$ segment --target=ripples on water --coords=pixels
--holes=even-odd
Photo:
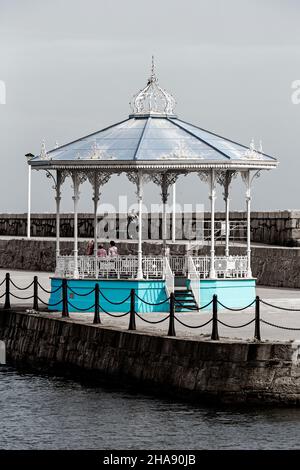
[[[296,449],[300,447],[300,409],[257,408],[243,409],[198,406],[132,393],[122,389],[88,386],[63,378],[22,374],[10,368],[1,366],[0,371],[0,401],[1,449],[208,449]]]

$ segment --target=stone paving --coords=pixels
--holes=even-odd
[[[257,293],[264,301],[281,307],[299,309],[299,312],[288,312],[261,305],[261,318],[269,322],[291,328],[299,328],[299,331],[284,330],[261,324],[261,334],[262,340],[277,341],[287,341],[300,340],[300,290],[279,288],[257,287]],[[38,275],[39,281],[46,289],[50,289],[49,273],[17,271],[10,271],[11,278],[19,287],[26,287],[32,280],[34,275]],[[228,325],[238,325],[246,323],[254,317],[254,308],[250,308],[241,312],[219,311],[219,319]],[[220,338],[227,338],[231,340],[252,339],[254,332],[254,322],[244,328],[232,329],[219,324],[219,332]],[[209,340],[211,331],[211,324],[199,329],[189,329],[176,322],[175,326],[178,339],[181,337],[194,339]],[[177,318],[183,322],[193,326],[204,323],[212,317],[210,312],[188,312],[184,313],[176,313]],[[168,321],[155,325],[150,325],[136,317],[137,331],[146,332],[161,335],[166,335],[168,330]],[[101,313],[102,327],[122,329],[126,330],[128,326],[129,316],[121,318],[113,318]],[[70,321],[92,324],[93,318],[93,313],[71,313]],[[24,305],[24,310],[31,308],[31,300],[19,300],[12,297],[11,304],[20,307]],[[166,317],[166,313],[142,314],[147,320],[154,321]],[[30,296],[32,288],[26,291],[18,291],[12,285],[10,293],[23,297]],[[50,317],[61,318],[61,313],[54,313],[40,312],[39,315]],[[39,292],[40,298],[46,302],[49,296],[45,293]],[[0,270],[0,282],[4,278],[6,270]],[[4,291],[4,286],[0,287],[0,296]],[[3,297],[0,301],[3,305]]]

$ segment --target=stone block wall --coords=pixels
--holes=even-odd
[[[63,320],[46,315],[35,315],[10,311],[3,311],[0,317],[0,339],[5,341],[7,348],[7,356],[9,363],[39,371],[88,377],[96,381],[101,380],[106,377],[119,383],[134,383],[135,387],[157,392],[199,401],[208,400],[212,402],[242,402],[264,404],[269,403],[276,404],[300,405],[300,396],[299,343],[262,343],[230,341],[204,341],[165,337],[147,333],[125,331]]]
[[[300,211],[293,210],[262,212],[251,212],[251,236],[253,242],[286,246],[300,246]],[[105,214],[98,217],[98,231],[100,239],[137,239],[137,224],[124,214],[112,216]],[[202,219],[194,214],[176,214],[176,240],[193,240],[202,237],[203,229]],[[26,237],[27,231],[27,214],[0,214],[0,236]],[[55,237],[56,231],[56,214],[46,213],[44,214],[31,214],[31,236],[36,237]],[[143,239],[158,240],[162,237],[162,227],[161,214],[151,215],[145,214],[143,218]],[[94,238],[93,215],[80,213],[78,219],[78,233],[80,238]],[[72,238],[74,231],[73,214],[61,214],[60,233],[62,238]],[[229,220],[239,222],[246,221],[246,213],[241,211],[231,211]],[[246,227],[243,228],[237,229],[234,235],[236,241],[246,239]],[[216,225],[216,230],[220,230],[219,222],[224,220],[224,213],[218,211],[215,215]],[[209,234],[209,223],[210,215],[207,211],[203,216],[204,220],[204,229]],[[172,223],[171,217],[169,213],[167,227],[167,237],[171,239]]]
[[[263,285],[277,287],[300,288],[300,248],[281,248],[269,246],[267,247],[252,247],[252,266],[253,276],[257,278],[257,285]],[[55,241],[47,240],[32,240],[20,239],[0,240],[0,268],[10,270],[20,269],[28,271],[37,271],[54,272],[55,268]],[[124,255],[133,254],[137,255],[137,244],[133,242],[125,242],[117,242],[119,253]],[[162,251],[161,243],[151,242],[143,242],[143,253],[146,254],[160,255]],[[170,245],[170,252],[174,255],[183,255],[186,251],[186,245],[182,244]],[[70,241],[61,242],[61,254],[71,254],[73,249],[73,243]],[[231,254],[236,255],[245,255],[245,247],[231,247]],[[79,242],[79,254],[85,254],[86,242]],[[209,253],[209,247],[204,247],[195,254],[204,255]],[[216,246],[216,255],[224,255],[224,247]]]

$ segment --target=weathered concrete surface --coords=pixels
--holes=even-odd
[[[60,373],[77,373],[87,375],[96,380],[106,377],[122,382],[127,381],[134,382],[139,387],[189,398],[197,401],[206,400],[225,402],[270,403],[293,405],[300,405],[300,375],[299,358],[300,348],[298,343],[258,343],[230,341],[216,342],[173,338],[144,333],[122,331],[101,326],[87,325],[65,320],[5,311],[0,314],[0,339],[6,342],[8,361],[13,364],[29,367],[36,370]]]
[[[251,238],[253,242],[289,246],[300,246],[300,210],[286,210],[281,211],[251,212]],[[137,239],[136,224],[130,224],[130,218],[123,214],[116,214],[112,216],[107,214],[98,214],[98,229],[99,237],[106,239],[127,239],[129,235]],[[0,217],[0,236],[26,236],[27,230],[27,214],[12,214],[2,213]],[[55,237],[56,231],[56,215],[52,213],[31,214],[31,235],[38,237]],[[195,236],[196,218],[196,213],[186,214],[181,213],[176,215],[176,239],[193,240]],[[161,239],[162,231],[161,214],[143,214],[143,239]],[[78,215],[78,236],[84,238],[92,238],[94,234],[93,214],[82,213]],[[73,236],[74,230],[74,218],[72,213],[61,214],[60,225],[61,237],[69,238]],[[230,221],[246,221],[246,213],[243,211],[230,211]],[[246,228],[235,230],[235,240],[246,239]],[[217,222],[224,219],[224,212],[215,212],[216,230],[220,229]],[[171,214],[167,214],[167,237],[170,238],[172,221]],[[205,221],[210,221],[210,213],[206,211],[203,215]]]
[[[253,274],[257,279],[257,284],[276,287],[300,288],[300,248],[282,248],[271,246],[252,246],[252,268]],[[51,240],[28,239],[0,239],[0,268],[55,272],[55,241]],[[117,243],[120,254],[137,254],[137,244],[134,242],[120,242]],[[146,254],[161,254],[162,250],[161,243],[157,242],[143,242],[143,252]],[[61,241],[61,254],[71,254],[73,249],[73,241]],[[170,245],[171,254],[184,254],[186,250],[186,246],[182,244],[178,243],[174,245]],[[230,248],[232,254],[236,254],[245,255],[246,246],[234,246]],[[86,247],[86,242],[79,242],[79,253],[84,255]],[[199,255],[209,254],[209,248],[207,246],[198,251]],[[220,246],[216,246],[216,253],[220,255],[224,253],[224,248]]]

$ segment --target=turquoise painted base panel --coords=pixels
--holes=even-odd
[[[250,304],[256,297],[256,279],[205,279],[200,281],[200,302],[202,307],[211,301],[214,294],[218,295],[218,300],[224,305],[231,308],[242,308]],[[211,310],[213,306],[210,306],[203,310]],[[218,310],[224,310],[219,304]]]
[[[94,293],[83,296],[81,295],[88,293],[94,289],[96,283],[98,283],[100,288],[100,307],[109,312],[117,312],[124,313],[130,311],[130,298],[129,297],[131,289],[135,289],[137,295],[146,302],[151,303],[159,303],[166,299],[167,295],[165,289],[165,281],[161,280],[102,280],[82,279],[80,280],[68,279],[68,285],[75,293],[68,289],[69,312],[80,312],[82,308],[90,312],[94,312]],[[54,311],[60,311],[62,308],[62,301],[57,305],[53,305],[62,300],[62,288],[55,292],[62,283],[62,278],[51,278],[51,289],[52,293],[49,300],[49,310]],[[136,298],[136,302],[135,307],[137,312],[169,312],[169,300],[161,305],[149,305]],[[123,304],[111,304],[109,301],[117,303],[122,301],[128,298]],[[75,292],[81,294],[76,296]]]

